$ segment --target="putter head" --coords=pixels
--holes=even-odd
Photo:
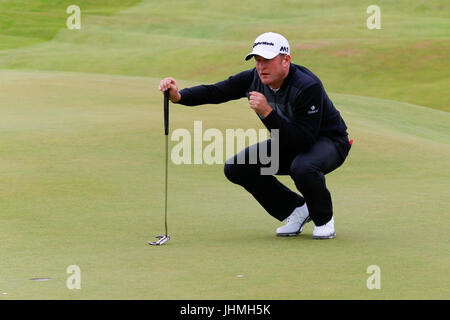
[[[151,245],[163,245],[165,243],[169,240],[170,240],[170,236],[168,235],[160,235],[155,237],[159,239],[160,240],[154,241],[148,241],[148,244]]]

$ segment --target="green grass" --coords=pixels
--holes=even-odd
[[[444,281],[449,262],[446,255],[449,211],[445,204],[448,195],[450,174],[444,169],[448,164],[450,118],[449,113],[392,101],[337,94],[331,95],[348,123],[355,142],[347,163],[326,177],[334,196],[337,238],[331,241],[315,241],[311,239],[312,225],[307,225],[303,234],[296,238],[276,238],[273,232],[280,224],[263,211],[244,190],[226,181],[220,165],[169,165],[169,229],[173,239],[164,247],[149,247],[145,242],[163,231],[164,193],[164,144],[161,97],[155,89],[158,79],[66,73],[3,71],[0,76],[5,91],[0,94],[0,110],[3,121],[1,140],[1,189],[3,200],[0,206],[1,262],[0,289],[8,299],[273,299],[446,299],[450,292]],[[193,120],[203,120],[203,128],[261,128],[257,118],[246,106],[242,100],[224,106],[189,108],[172,105],[171,128],[185,128],[193,132]],[[372,292],[366,288],[366,267],[379,264],[382,272],[382,290]],[[79,265],[82,272],[82,290],[68,290],[65,285],[67,265]],[[34,277],[51,277],[52,281],[36,283],[29,280]],[[402,114],[401,121],[391,121],[396,114]],[[289,178],[281,177],[282,181],[293,187]],[[25,91],[27,95],[20,99],[15,98]]]
[[[448,253],[450,124],[449,7],[445,1],[374,1],[382,11],[382,30],[368,30],[365,25],[367,3],[352,1],[252,1],[76,1],[82,11],[82,28],[78,31],[65,30],[67,1],[0,1],[0,211],[0,294],[0,299],[448,299],[450,291],[446,274],[450,263]],[[355,142],[346,164],[326,177],[334,202],[337,238],[330,241],[312,241],[312,224],[307,225],[303,234],[294,238],[278,238],[273,235],[280,223],[269,216],[244,190],[226,181],[221,165],[169,165],[169,229],[172,239],[165,247],[149,247],[146,242],[164,231],[164,147],[162,98],[157,89],[159,78],[170,75],[180,80],[181,87],[221,80],[253,65],[242,60],[256,35],[269,30],[281,32],[290,40],[294,62],[308,67],[322,79],[329,94],[344,117]],[[243,99],[223,105],[193,108],[171,105],[171,129],[185,128],[192,132],[194,120],[203,120],[203,128],[264,128]],[[66,289],[67,266],[79,264],[82,274],[82,290]],[[376,265],[381,267],[382,290],[367,290],[367,266]],[[29,278],[51,277],[49,282],[31,282]],[[289,177],[279,178],[294,189]]]
[[[4,17],[0,23],[0,68],[11,69],[54,70],[159,77],[171,75],[180,79],[208,82],[219,81],[230,73],[253,67],[251,62],[243,62],[243,57],[249,50],[251,41],[260,33],[271,30],[283,33],[291,41],[293,61],[309,67],[319,75],[330,91],[395,100],[450,111],[449,78],[449,63],[450,11],[446,1],[375,1],[381,8],[382,30],[367,30],[367,4],[356,1],[317,1],[310,3],[299,1],[259,1],[257,5],[250,1],[141,1],[135,7],[113,13],[137,1],[110,1],[106,7],[102,1],[78,1],[82,11],[82,30],[65,30],[66,13],[64,1],[31,1],[35,5],[24,7],[24,1],[0,1],[0,12]]]
[[[118,11],[133,5],[139,2],[138,0],[110,0],[106,1],[86,0],[78,0],[76,3],[63,0],[0,0],[0,40],[0,50],[8,49],[35,44],[44,41],[51,40],[59,30],[66,27],[66,19],[70,16],[66,12],[67,7],[73,4],[78,5],[82,11],[87,17],[94,15],[108,16]]]

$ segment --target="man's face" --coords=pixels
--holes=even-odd
[[[254,57],[257,71],[261,80],[263,84],[268,85],[273,88],[277,88],[281,87],[284,79],[287,75],[289,73],[290,57],[289,55],[278,55],[272,59],[266,59],[260,56],[256,55]]]

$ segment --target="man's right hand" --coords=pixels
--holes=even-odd
[[[179,93],[178,86],[176,80],[170,77],[169,77],[160,81],[159,90],[163,92],[169,90],[169,100],[175,103],[179,102],[181,99],[181,94]]]

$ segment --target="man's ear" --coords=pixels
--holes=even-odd
[[[291,60],[291,56],[289,55],[285,55],[284,57],[284,61],[282,61],[286,64],[290,64]]]

